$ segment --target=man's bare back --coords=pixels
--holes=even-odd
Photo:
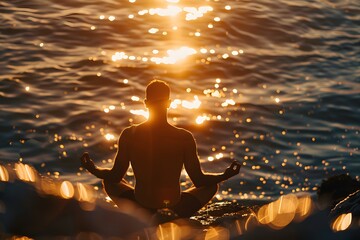
[[[129,157],[135,175],[137,176],[136,181],[135,195],[137,200],[145,206],[156,208],[160,208],[165,206],[164,202],[170,206],[179,203],[181,191],[179,181],[180,176],[184,163],[184,155],[186,147],[186,140],[190,134],[186,130],[177,128],[168,124],[157,128],[148,123],[137,125],[128,129],[131,133],[129,148]]]
[[[147,88],[145,103],[150,113],[149,119],[143,123],[126,128],[119,137],[118,150],[113,169],[100,169],[95,166],[86,152],[81,159],[84,167],[94,175],[104,180],[104,187],[109,196],[116,202],[115,198],[127,198],[148,209],[158,209],[166,207],[172,208],[179,216],[189,216],[211,200],[218,188],[217,184],[237,174],[242,166],[234,161],[222,174],[203,173],[198,156],[196,144],[192,134],[187,130],[175,127],[167,122],[167,110],[170,104],[168,85],[161,81],[152,81]],[[180,177],[183,166],[195,186],[181,193]],[[136,181],[135,188],[126,183],[123,178],[130,164],[133,169]]]

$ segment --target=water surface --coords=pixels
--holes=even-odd
[[[142,103],[146,83],[156,78],[169,82],[172,88],[173,105],[169,113],[170,122],[194,132],[204,170],[216,173],[224,169],[232,158],[245,162],[240,175],[222,184],[218,199],[274,199],[282,194],[305,191],[314,194],[322,179],[344,172],[359,178],[360,83],[360,2],[355,0],[261,1],[116,1],[112,0],[96,1],[13,0],[0,2],[0,109],[0,159],[3,164],[21,161],[33,165],[38,171],[61,179],[98,185],[99,181],[79,168],[79,157],[83,151],[88,151],[99,165],[110,168],[116,149],[116,141],[122,129],[131,124],[143,121],[146,110]],[[184,187],[190,184],[184,175]]]

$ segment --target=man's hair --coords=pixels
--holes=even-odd
[[[170,89],[169,85],[165,82],[160,80],[153,80],[147,85],[146,90],[146,100],[150,102],[162,101],[169,100],[170,98]]]

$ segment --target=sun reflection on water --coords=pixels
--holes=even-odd
[[[197,8],[195,7],[182,7],[174,5],[170,5],[165,8],[154,8],[146,9],[138,11],[138,15],[142,16],[147,14],[152,15],[157,15],[161,17],[172,17],[180,14],[181,13],[185,13],[185,19],[186,21],[190,21],[195,20],[202,17],[207,13],[213,11],[213,8],[210,6],[201,6]]]
[[[158,64],[174,64],[180,61],[185,59],[190,56],[197,53],[198,52],[194,49],[189,47],[184,46],[177,49],[171,49],[167,50],[167,56],[161,57],[152,57],[151,56],[150,61],[155,63]]]

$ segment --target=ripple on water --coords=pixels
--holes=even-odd
[[[1,160],[7,162],[22,160],[33,164],[42,173],[59,171],[64,179],[71,179],[75,176],[84,182],[95,184],[95,180],[89,174],[79,174],[78,156],[84,151],[91,151],[97,162],[104,166],[112,166],[108,160],[114,156],[116,149],[116,138],[124,127],[144,120],[144,116],[134,114],[145,110],[142,102],[146,85],[153,77],[168,81],[172,87],[172,98],[192,103],[196,96],[201,106],[190,109],[180,105],[170,111],[170,121],[193,132],[197,140],[204,169],[219,172],[233,158],[246,162],[239,176],[221,185],[225,197],[236,199],[274,198],[289,192],[308,191],[313,193],[323,177],[345,172],[358,177],[359,115],[358,71],[360,6],[357,1],[273,1],[211,2],[206,1],[173,3],[178,12],[163,16],[149,14],[150,8],[162,8],[165,12],[169,3],[109,1],[42,1],[30,1],[1,2],[2,30],[0,34],[1,49],[0,60],[3,64],[0,82],[0,100]],[[211,10],[198,15],[196,20],[187,21],[185,7],[211,6]],[[171,64],[156,64],[155,59],[167,59]],[[123,59],[112,58],[122,52]],[[204,121],[200,124],[195,121],[199,117]],[[170,48],[175,56],[169,55]]]

